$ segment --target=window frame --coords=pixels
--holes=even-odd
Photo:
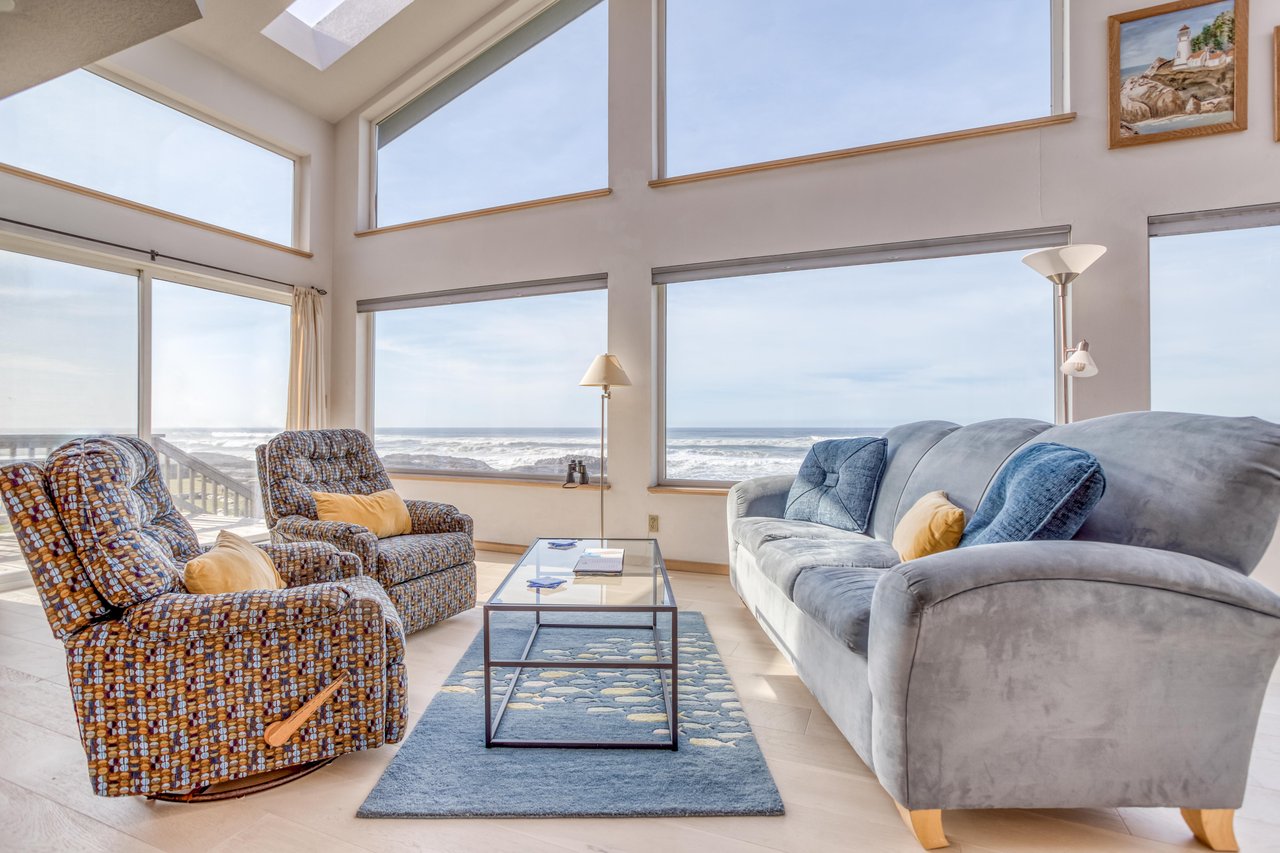
[[[1050,5],[1049,46],[1050,71],[1049,114],[1007,124],[970,126],[930,135],[895,139],[845,148],[821,150],[769,160],[728,165],[705,171],[671,174],[668,168],[667,155],[669,131],[667,119],[667,35],[668,29],[667,0],[652,0],[655,4],[652,88],[653,94],[653,173],[650,186],[661,186],[671,183],[684,183],[697,176],[716,177],[782,166],[824,161],[840,157],[966,138],[984,131],[991,133],[1016,130],[1056,123],[1074,116],[1070,109],[1069,0],[1040,0]]]
[[[695,489],[728,489],[736,481],[668,478],[667,365],[668,326],[666,288],[673,284],[782,272],[894,263],[1035,249],[1071,243],[1071,226],[1063,225],[967,236],[871,245],[654,268],[652,274],[654,325],[654,396],[652,433],[654,437],[653,482],[650,488]],[[1053,351],[1045,354],[1044,382],[1053,384],[1055,418],[1060,417],[1062,399],[1055,367],[1060,345],[1058,338],[1057,308],[1049,288],[1045,286],[1046,323],[1051,323]],[[1036,287],[1036,282],[1029,279],[1027,287]]]
[[[290,243],[286,245],[223,225],[199,219],[123,196],[117,196],[92,187],[65,180],[49,174],[27,170],[7,163],[2,163],[9,170],[39,178],[70,190],[173,219],[190,223],[266,246],[282,248],[309,256],[306,208],[309,156],[288,149],[205,112],[192,105],[161,93],[125,75],[95,63],[80,69],[147,99],[286,159],[292,163]]]
[[[573,276],[434,291],[403,295],[371,298],[357,301],[358,330],[357,388],[361,429],[373,438],[376,446],[376,315],[381,312],[419,308],[598,291],[604,291],[606,302],[606,352],[608,336],[608,274],[603,272]],[[489,473],[450,469],[398,468],[383,464],[392,478],[446,478],[450,480],[473,482],[546,484],[562,482],[562,475],[522,473],[497,471]],[[608,487],[607,469],[603,482],[593,485]]]
[[[456,59],[442,62],[430,72],[423,83],[403,92],[362,116],[361,142],[365,150],[360,159],[363,167],[364,191],[361,195],[365,210],[357,216],[365,229],[356,231],[356,236],[402,230],[429,224],[472,218],[483,215],[609,195],[612,191],[608,186],[593,188],[555,196],[523,200],[489,207],[469,209],[427,218],[398,223],[380,223],[378,219],[379,125],[432,91],[442,87],[519,31],[556,6],[562,0],[537,0],[536,4],[491,37],[477,43]],[[573,20],[606,0],[586,0],[590,5],[574,16]],[[611,74],[612,50],[605,71]],[[610,157],[611,144],[606,144],[606,158]]]

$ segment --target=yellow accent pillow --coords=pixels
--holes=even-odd
[[[380,538],[412,533],[412,523],[407,506],[402,498],[391,488],[369,495],[352,495],[318,492],[310,493],[317,504],[317,516],[319,520],[347,522],[363,526]]]
[[[282,589],[286,586],[270,557],[264,551],[237,534],[224,530],[219,532],[213,547],[203,554],[188,561],[184,570],[184,584],[191,593],[207,594],[256,590]]]
[[[932,554],[953,549],[958,546],[965,527],[965,515],[963,510],[950,502],[945,491],[935,491],[922,496],[899,522],[893,534],[892,544],[904,562]]]

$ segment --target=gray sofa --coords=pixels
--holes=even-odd
[[[1280,514],[1280,426],[1258,419],[1138,411],[1059,426],[1030,420],[1002,419],[965,426],[927,420],[888,431],[888,458],[866,536],[782,517],[792,477],[762,477],[734,485],[727,499],[731,584],[889,794],[924,847],[945,846],[940,809],[1177,806],[1198,838],[1213,849],[1234,849],[1230,818],[1243,800],[1250,754],[1265,689],[1280,649],[1280,597],[1248,577],[1270,542]],[[1084,449],[1099,458],[1108,481],[1105,495],[1074,540],[974,546],[901,563],[889,542],[898,519],[926,492],[941,489],[970,516],[998,469],[1020,446],[1046,440]]]

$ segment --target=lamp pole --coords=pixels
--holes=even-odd
[[[601,544],[604,545],[605,531],[604,515],[605,491],[605,472],[606,468],[605,455],[605,438],[607,402],[612,396],[609,385],[603,385],[600,399],[601,413],[600,448],[600,468],[597,486],[599,494],[599,516],[600,528],[599,528]]]

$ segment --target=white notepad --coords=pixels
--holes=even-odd
[[[578,559],[574,568],[576,574],[594,574],[615,575],[622,574],[623,568],[624,548],[587,548]]]

